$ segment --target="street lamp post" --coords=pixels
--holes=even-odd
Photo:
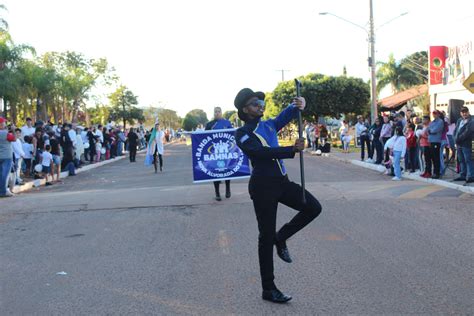
[[[376,72],[375,49],[375,37],[374,30],[373,7],[373,0],[370,0],[370,18],[369,23],[370,27],[369,40],[371,48],[370,49],[371,53],[370,54],[371,80],[371,122],[373,123],[378,115],[377,104],[377,99]]]
[[[368,59],[371,75],[371,118],[373,123],[378,114],[377,105],[377,95],[376,72],[375,47],[375,31],[374,27],[373,4],[373,0],[369,0],[370,11],[369,22],[369,31],[365,27],[346,19],[329,12],[320,12],[319,15],[330,15],[335,17],[361,29],[365,31],[370,45],[370,55]],[[404,12],[399,15],[380,25],[379,29],[383,26],[393,21],[398,18],[407,14],[409,12]]]

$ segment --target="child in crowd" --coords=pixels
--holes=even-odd
[[[417,140],[414,132],[415,126],[413,123],[408,123],[407,126],[407,130],[406,134],[407,144],[408,156],[409,160],[408,167],[410,167],[410,172],[413,173],[415,172],[415,168],[416,164],[415,162],[417,158],[416,155]]]
[[[32,162],[34,151],[34,147],[32,143],[32,136],[25,136],[24,139],[24,143],[22,144],[24,153],[25,153],[24,160],[24,161],[26,168],[25,173],[25,177],[30,177]]]
[[[95,149],[96,153],[96,162],[100,162],[101,156],[102,145],[100,141],[99,137],[96,137]]]
[[[395,130],[395,134],[389,139],[385,145],[385,149],[390,149],[393,153],[393,165],[395,177],[392,178],[393,181],[401,181],[401,165],[400,167],[401,157],[405,156],[407,145],[407,141],[403,133],[403,126],[397,126]]]
[[[43,176],[46,180],[46,185],[52,185],[52,183],[48,181],[48,176],[51,172],[51,166],[53,158],[52,154],[50,153],[51,151],[51,146],[46,144],[45,149],[45,150],[42,154],[42,172]]]

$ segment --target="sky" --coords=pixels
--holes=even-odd
[[[281,79],[280,69],[285,69],[285,80],[310,73],[322,73],[328,75],[341,75],[345,65],[349,76],[369,79],[367,34],[363,30],[330,15],[322,16],[318,12],[329,12],[368,28],[369,12],[369,0],[167,0],[80,0],[0,0],[9,11],[1,14],[9,23],[14,42],[32,45],[39,54],[49,51],[78,51],[90,58],[105,57],[116,70],[122,83],[131,89],[138,97],[140,106],[161,106],[175,110],[182,116],[192,109],[201,108],[211,116],[214,106],[221,106],[224,111],[234,109],[233,100],[240,89],[246,87],[260,91],[272,91]],[[427,50],[430,45],[457,45],[472,39],[472,26],[474,22],[474,0],[374,0],[374,17],[376,29],[376,61],[386,61],[392,52],[397,60],[417,51]],[[377,29],[381,25],[404,12],[407,14]]]

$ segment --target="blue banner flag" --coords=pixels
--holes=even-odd
[[[191,135],[192,143],[193,173],[193,183],[209,182],[244,178],[250,177],[250,170],[248,157],[244,154],[236,144],[235,137],[235,129],[224,129],[222,130],[213,130],[193,132]]]

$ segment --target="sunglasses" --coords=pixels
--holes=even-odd
[[[264,107],[265,106],[265,102],[262,100],[255,100],[253,101],[252,101],[246,104],[245,106],[251,106],[255,107],[260,106]]]

